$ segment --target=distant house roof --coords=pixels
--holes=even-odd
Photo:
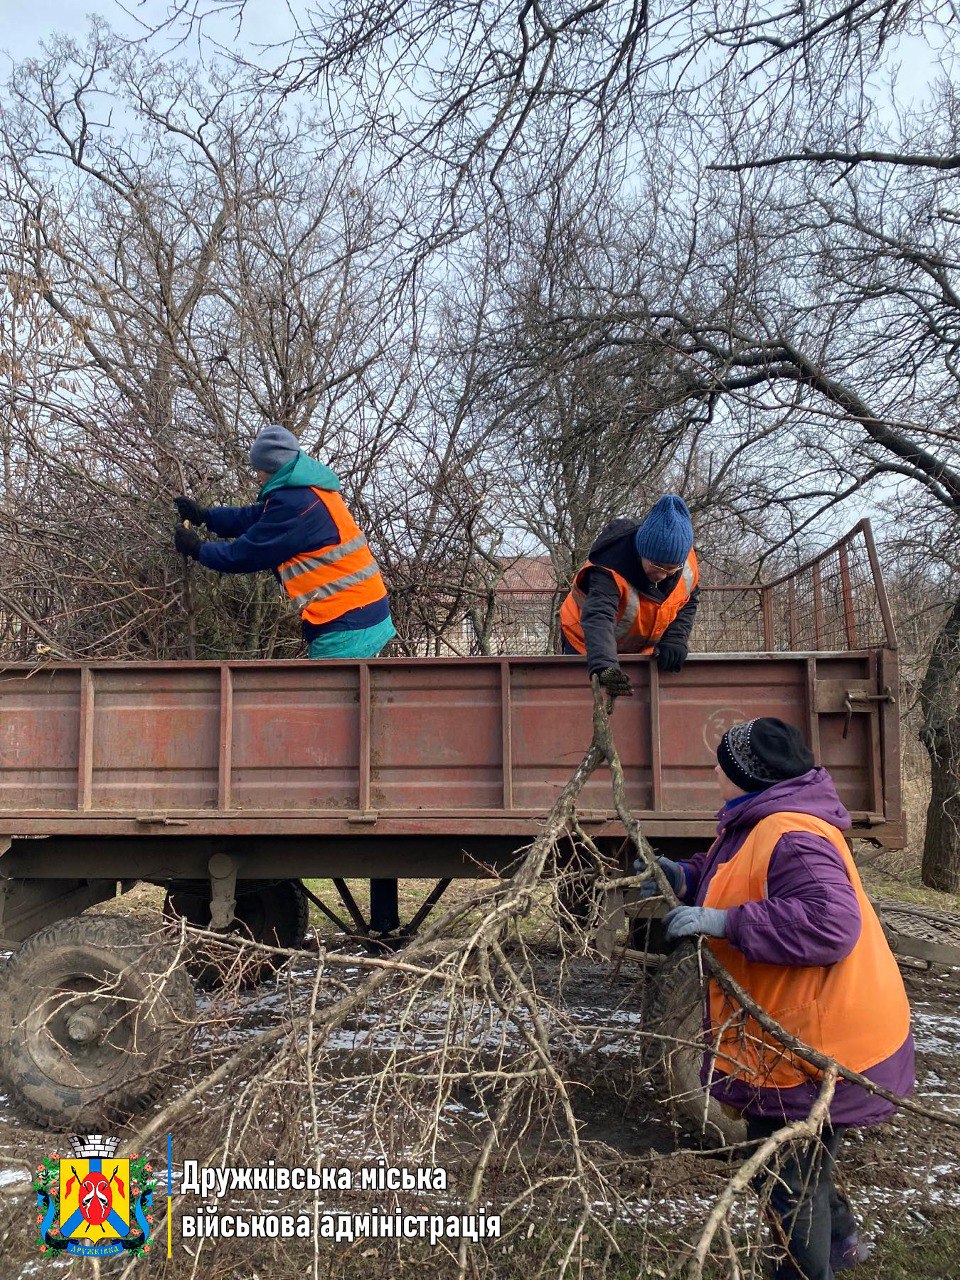
[[[498,589],[507,592],[540,591],[553,591],[556,586],[556,579],[550,558],[546,556],[518,556],[511,558],[502,558],[501,563],[504,567],[504,573]]]

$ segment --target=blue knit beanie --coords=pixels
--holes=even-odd
[[[679,495],[669,494],[661,498],[653,507],[636,531],[635,542],[637,554],[661,565],[683,565],[693,546],[694,536],[690,513],[683,499]]]
[[[295,459],[300,451],[300,446],[296,436],[282,426],[275,424],[269,424],[261,429],[250,450],[249,463],[253,468],[272,474],[276,472]]]

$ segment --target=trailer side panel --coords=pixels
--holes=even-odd
[[[7,669],[0,674],[0,836],[102,834],[302,834],[368,830],[370,834],[530,834],[584,754],[591,734],[591,692],[578,659],[520,657],[313,663],[100,664]],[[731,722],[771,714],[800,725],[855,817],[856,833],[894,845],[902,838],[897,717],[892,702],[897,656],[890,650],[831,654],[694,655],[679,675],[662,675],[648,658],[625,658],[636,694],[617,702],[613,723],[625,770],[629,802],[638,814],[685,835],[709,831],[717,803],[713,774],[715,742]],[[613,822],[608,781],[598,774],[584,790],[582,805],[588,820]]]

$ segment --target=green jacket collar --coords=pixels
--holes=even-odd
[[[339,491],[340,481],[336,474],[328,467],[300,451],[295,459],[280,469],[264,483],[258,495],[258,501],[263,501],[271,492],[288,487],[313,487],[331,491]]]

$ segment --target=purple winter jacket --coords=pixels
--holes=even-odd
[[[838,962],[851,952],[861,933],[861,916],[857,898],[839,853],[827,839],[810,832],[794,832],[781,836],[770,861],[766,898],[728,910],[725,937],[751,961],[788,965],[824,966]],[[729,803],[718,813],[718,838],[711,850],[681,863],[686,879],[683,901],[702,905],[716,870],[738,852],[751,829],[763,818],[781,811],[806,812],[846,831],[852,823],[828,772],[821,767]],[[751,1115],[805,1118],[820,1089],[816,1080],[792,1088],[758,1087],[714,1073],[710,1091],[722,1102]],[[838,1081],[830,1113],[833,1125],[866,1126],[891,1118],[895,1106],[849,1081]],[[913,1032],[893,1055],[861,1074],[887,1089],[905,1095],[915,1087]],[[710,1055],[705,1056],[702,1074],[705,1085],[710,1073]]]

